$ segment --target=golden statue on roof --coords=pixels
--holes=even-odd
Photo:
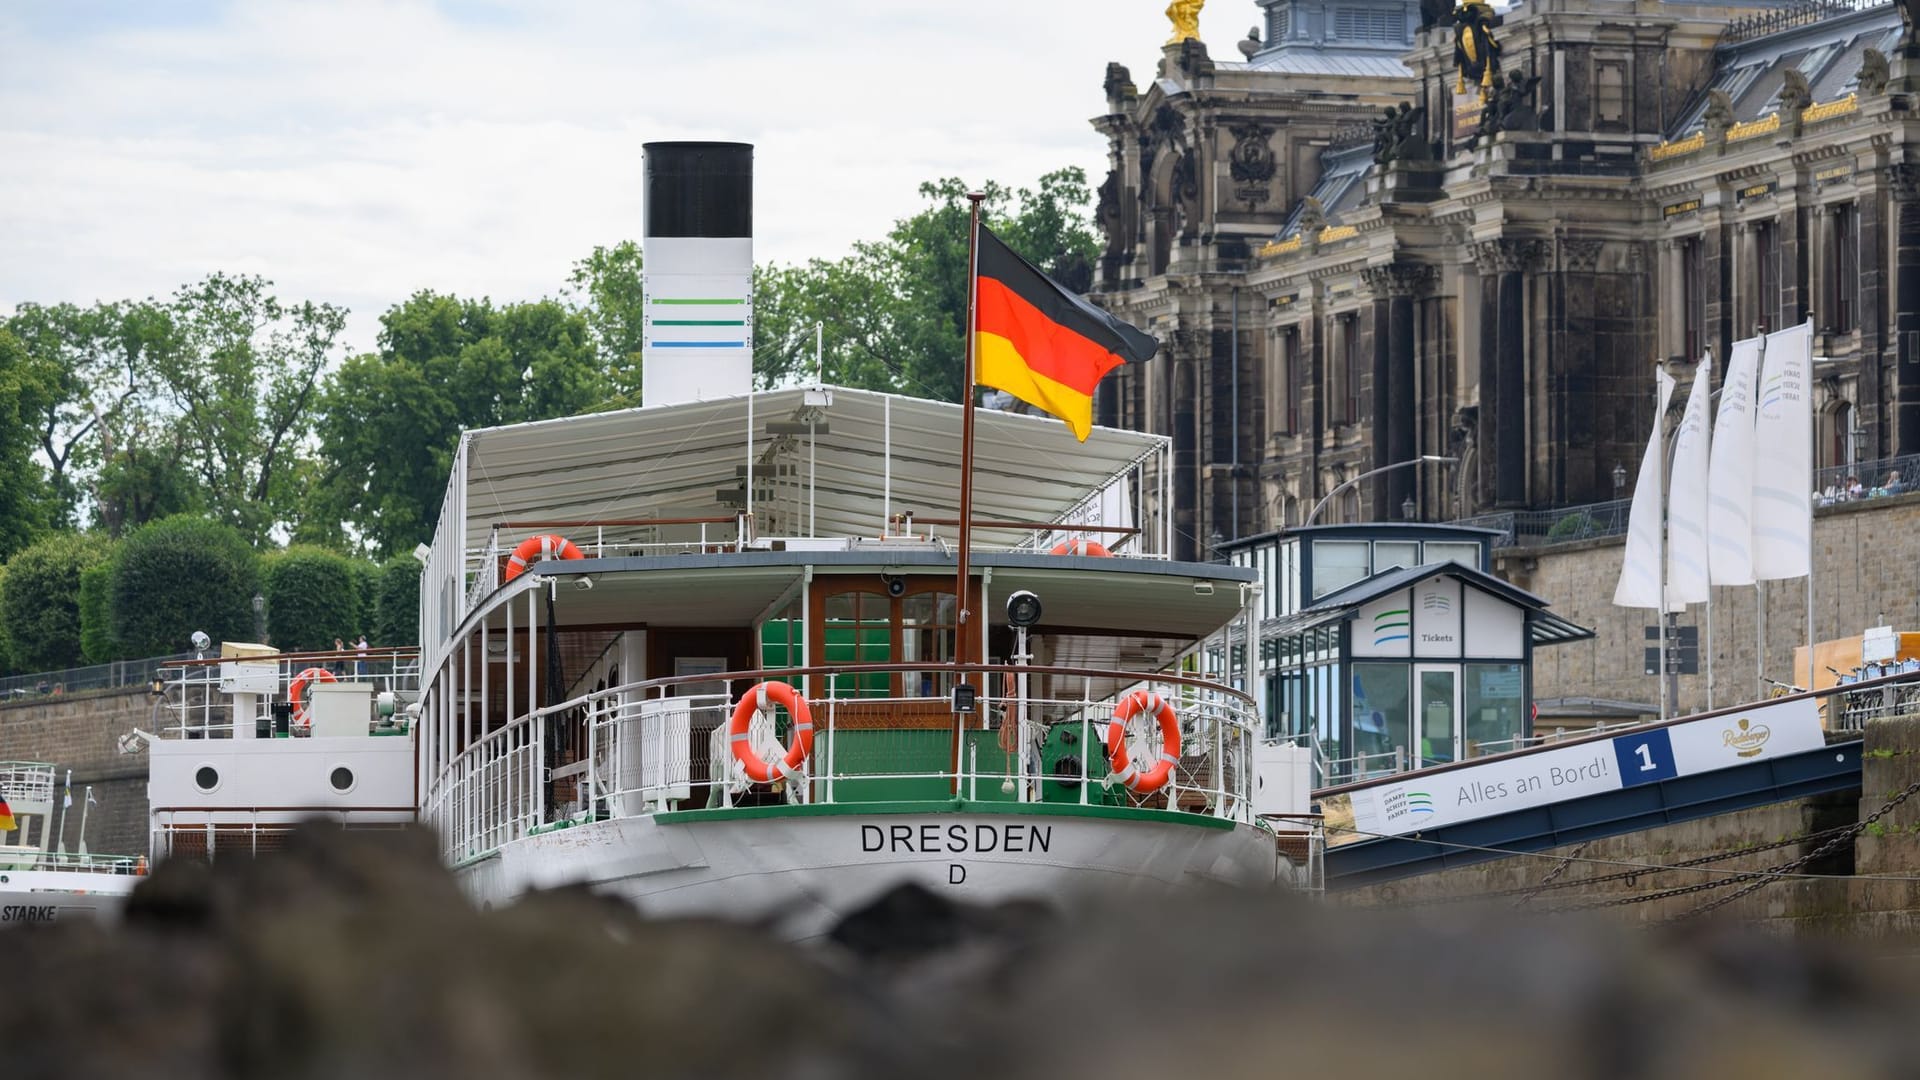
[[[1206,0],[1172,0],[1165,13],[1173,25],[1174,33],[1166,44],[1172,45],[1191,39],[1199,39],[1198,26],[1199,14]]]

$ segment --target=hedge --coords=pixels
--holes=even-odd
[[[113,563],[109,592],[109,620],[113,637],[125,655],[136,657],[163,655],[188,649],[193,631],[205,631],[215,642],[251,640],[254,636],[252,600],[259,586],[258,558],[239,532],[229,525],[190,515],[177,515],[146,524],[128,535]]]
[[[419,644],[418,616],[419,608],[419,590],[422,568],[418,561],[410,557],[402,557],[390,561],[380,568],[377,600],[370,638],[373,644],[383,646],[414,646]]]
[[[353,559],[315,547],[295,546],[263,560],[263,583],[267,604],[269,639],[281,651],[332,650],[336,637],[350,647],[359,632],[360,586]]]
[[[114,553],[110,551],[101,560],[85,568],[80,574],[78,599],[81,650],[86,664],[100,664],[127,657],[117,648],[110,619],[110,595]]]
[[[52,535],[16,553],[9,561],[5,590],[0,596],[0,617],[8,626],[10,660],[24,671],[45,671],[81,666],[83,659],[81,636],[80,596],[82,572],[105,558],[108,546],[103,538],[74,533]]]

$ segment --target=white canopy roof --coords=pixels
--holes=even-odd
[[[812,494],[813,536],[881,536],[890,512],[941,518],[958,517],[962,412],[960,405],[844,388],[828,388],[831,405],[809,406],[818,389],[790,388],[743,397],[595,414],[471,431],[467,437],[466,543],[483,543],[492,526],[506,522],[555,521],[597,522],[651,518],[730,516],[740,508],[721,499],[721,490],[742,488],[751,407],[757,489],[764,493],[777,477],[784,488],[771,507],[760,499],[755,512],[761,535],[805,535],[809,474],[817,478]],[[974,521],[1054,522],[1169,443],[1165,437],[1099,427],[1081,444],[1059,419],[976,410]],[[769,435],[768,423],[790,424],[814,416],[822,429],[811,442],[806,434]],[[981,540],[1011,542],[1018,533],[978,534]]]

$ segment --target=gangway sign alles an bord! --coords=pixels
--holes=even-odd
[[[1820,748],[1825,742],[1813,699],[1796,699],[1671,725],[1628,732],[1612,738],[1494,760],[1478,765],[1410,776],[1353,792],[1351,798],[1355,829],[1361,834],[1402,835],[1686,775],[1693,775]]]

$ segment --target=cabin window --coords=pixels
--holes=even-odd
[[[1369,575],[1368,544],[1364,541],[1317,541],[1314,545],[1312,574],[1313,580],[1313,599],[1317,600],[1333,591],[1364,579]]]
[[[901,600],[902,661],[922,661],[949,664],[954,660],[957,640],[957,619],[954,593],[920,593]],[[952,671],[935,671],[908,672],[903,681],[906,696],[933,697],[946,695],[951,689]]]
[[[891,600],[882,592],[850,591],[831,595],[825,598],[823,631],[824,665],[891,662]],[[828,685],[828,697],[885,697],[891,694],[890,677],[884,673],[872,674],[838,674],[831,676]]]
[[[940,584],[895,578],[897,597],[865,584],[831,593],[817,591],[820,647],[812,652],[815,665],[910,663],[950,664],[956,657],[958,642],[957,606],[952,591],[943,591]],[[951,690],[951,671],[943,670],[836,674],[829,679],[828,694],[835,697],[943,697]]]
[[[1379,570],[1384,570],[1395,566],[1409,568],[1420,565],[1419,543],[1410,541],[1381,541],[1375,543],[1372,565]]]
[[[1425,563],[1453,562],[1476,569],[1481,569],[1481,546],[1478,542],[1439,541],[1429,541],[1424,544],[1425,554]]]
[[[1517,663],[1465,664],[1465,680],[1463,695],[1468,756],[1505,752],[1517,748],[1516,740],[1526,733],[1523,723],[1524,674],[1522,665]]]
[[[1404,756],[1411,745],[1409,706],[1409,665],[1402,663],[1356,663],[1351,666],[1352,682],[1351,714],[1353,738],[1352,752],[1361,758],[1355,762],[1356,776],[1390,770],[1404,763]]]

